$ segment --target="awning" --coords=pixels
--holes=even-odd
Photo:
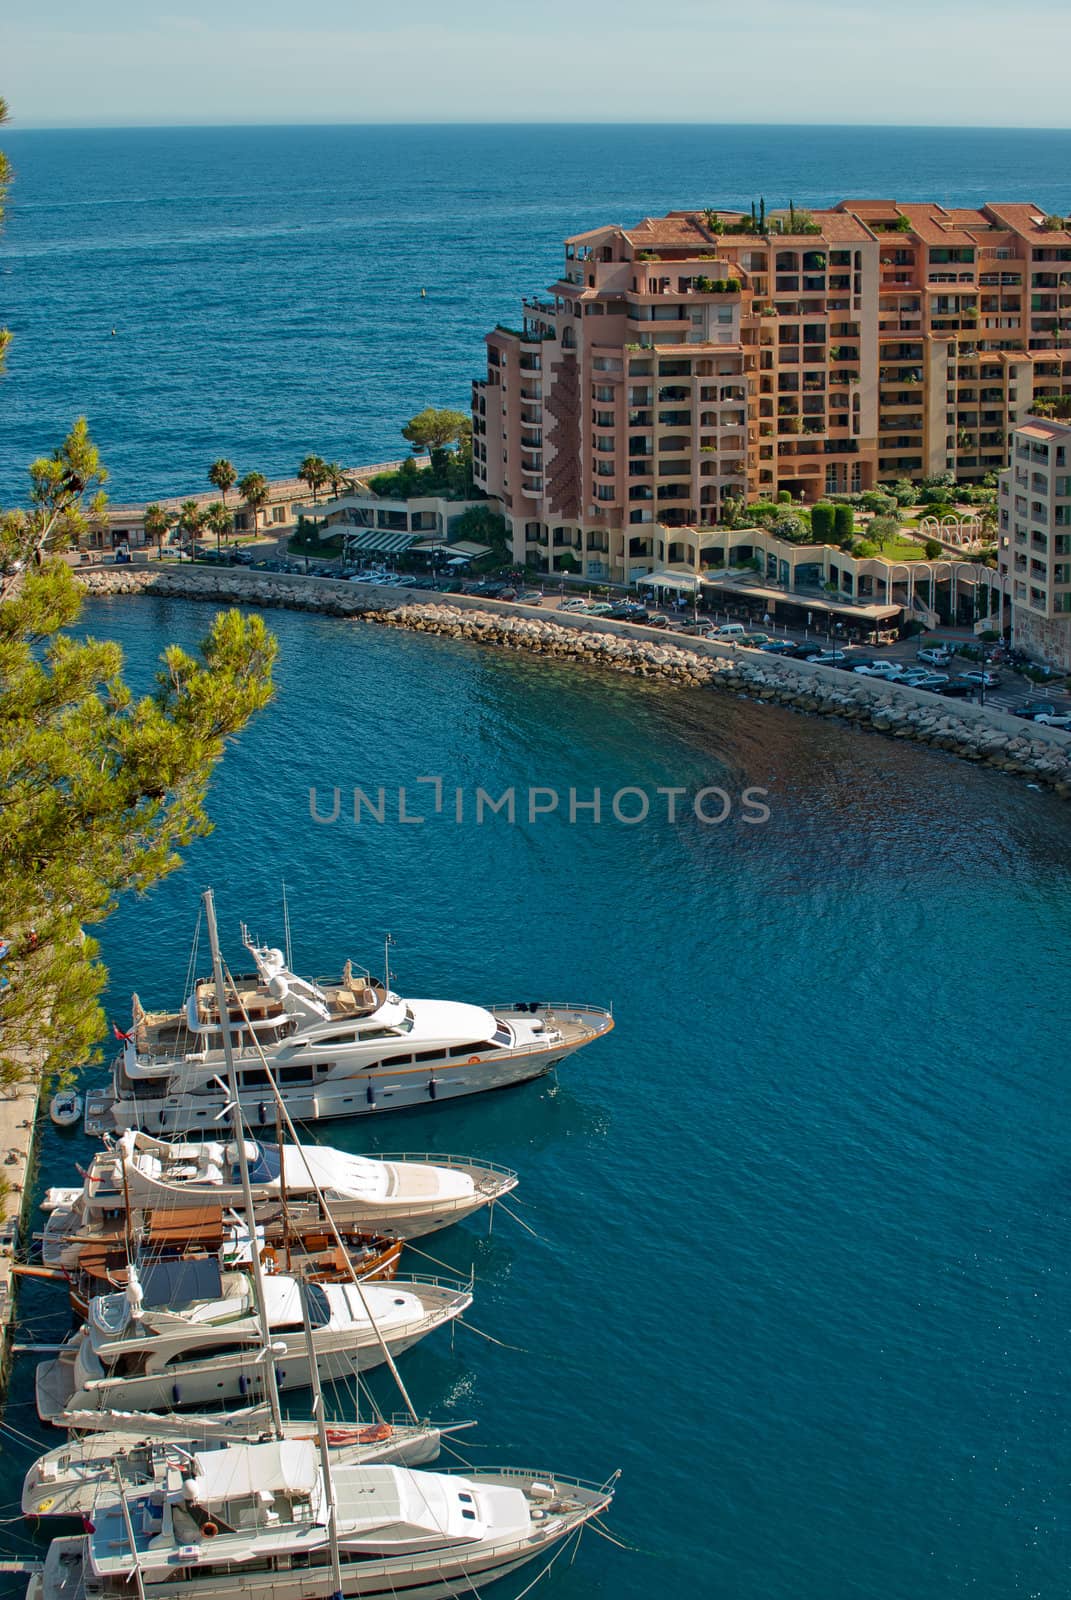
[[[491,553],[491,547],[480,544],[465,542],[452,544],[439,540],[428,542],[421,542],[413,553],[426,554],[436,553],[470,559]]]
[[[418,536],[410,532],[393,531],[378,529],[369,529],[360,531],[344,532],[343,537],[344,546],[347,552],[360,551],[399,553],[408,549],[416,540]]]
[[[684,590],[691,592],[698,590],[701,580],[695,574],[664,569],[649,574],[637,580],[638,585]]]

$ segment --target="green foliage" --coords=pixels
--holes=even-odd
[[[932,538],[925,539],[923,548],[927,559],[931,561],[938,559],[943,553],[943,546],[939,541]]]
[[[721,503],[719,520],[722,526],[732,529],[739,525],[743,514],[744,506],[742,499],[729,496]]]
[[[924,499],[926,494],[936,489],[945,490],[955,487],[956,480],[954,473],[949,470],[923,477],[921,481],[922,497]]]
[[[143,521],[144,530],[147,541],[161,547],[170,530],[178,520],[178,513],[167,510],[157,503],[152,503],[146,509]]]
[[[786,541],[796,543],[808,542],[809,531],[801,517],[793,512],[783,511],[772,524],[770,530],[773,535]]]
[[[202,514],[202,526],[207,532],[215,537],[217,552],[220,548],[221,540],[233,533],[234,525],[233,516],[221,501],[211,503]]]
[[[777,504],[792,504],[792,496],[790,491],[783,489],[777,492]]]
[[[834,506],[826,502],[819,502],[811,509],[811,524],[812,536],[815,542],[824,543],[832,543],[834,539],[835,513]]]
[[[302,461],[298,469],[297,475],[300,481],[305,482],[313,496],[314,503],[318,501],[319,491],[328,483],[328,473],[327,464],[322,457],[314,454],[309,454]]]
[[[450,541],[461,540],[478,543],[488,544],[494,547],[505,547],[508,542],[507,522],[504,517],[487,506],[476,506],[468,509],[450,525]]]
[[[0,512],[0,601],[6,600],[25,568],[40,564],[48,550],[63,548],[75,543],[88,531],[91,518],[98,519],[104,515],[105,500],[103,490],[107,475],[100,462],[99,454],[89,437],[85,418],[78,418],[64,442],[50,457],[34,460],[29,470],[30,482],[29,509]]]
[[[1058,214],[1050,214],[1045,217],[1042,226],[1045,231],[1062,231],[1068,226],[1067,219]]]
[[[919,490],[910,480],[903,479],[897,481],[889,491],[899,507],[903,508],[917,504]]]
[[[855,529],[854,510],[849,505],[838,504],[835,509],[834,516],[834,536],[837,543],[843,546],[845,540],[850,540],[854,537]]]
[[[14,947],[5,969],[12,982],[3,994],[0,1084],[9,1085],[25,1075],[27,1052],[43,1048],[46,1077],[68,1074],[91,1057],[104,1020],[97,1001],[107,975],[94,960],[98,947],[82,931],[106,919],[123,891],[146,889],[179,864],[178,848],[210,829],[203,804],[208,781],[226,743],[270,697],[275,644],[259,616],[246,620],[237,612],[217,615],[197,660],[174,645],[165,652],[154,693],[136,701],[122,679],[122,652],[115,643],[69,636],[81,610],[81,592],[67,565],[50,554],[67,542],[84,511],[83,497],[103,475],[98,466],[77,492],[71,481],[97,457],[80,424],[52,459],[67,470],[31,471],[31,512],[0,515],[6,554],[0,603],[0,920]]]
[[[700,293],[737,293],[741,287],[741,280],[735,277],[726,279],[713,279],[703,276],[699,276],[693,280],[694,288]]]
[[[210,467],[208,473],[208,481],[214,486],[220,490],[222,500],[225,506],[227,493],[234,485],[237,479],[237,472],[232,462],[226,458],[218,458]]]
[[[193,542],[202,530],[204,522],[204,512],[195,500],[189,499],[182,503],[177,519],[177,526],[186,541]]]
[[[936,516],[939,520],[948,515],[958,517],[957,507],[947,501],[936,500],[926,503],[925,516]]]
[[[905,215],[898,215],[893,231],[898,231],[904,233],[908,233],[912,231],[912,224],[909,218]]]
[[[1037,416],[1061,419],[1071,418],[1071,394],[1064,394],[1035,398],[1030,407],[1030,411]]]
[[[471,440],[471,418],[461,411],[428,407],[409,420],[401,429],[402,436],[410,443],[415,453],[421,454],[428,451],[445,450],[452,446],[459,447]]]
[[[268,482],[264,475],[256,471],[250,471],[238,483],[238,491],[252,515],[253,530],[256,531],[260,511],[264,508],[270,497],[270,490]]]
[[[899,532],[899,519],[895,516],[886,514],[873,516],[866,530],[866,536],[880,546],[888,542],[896,542]]]
[[[895,509],[897,503],[894,497],[890,495],[877,490],[864,491],[861,497],[861,503],[862,509],[881,515],[887,515]]]
[[[866,559],[876,557],[879,553],[879,546],[874,540],[867,538],[860,538],[853,543],[852,554],[858,558]]]

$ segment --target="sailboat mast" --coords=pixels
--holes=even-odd
[[[206,889],[203,897],[213,968],[213,975],[221,1027],[229,1096],[232,1103],[232,1118],[241,1184],[248,1225],[253,1284],[267,1359],[267,1393],[276,1437],[282,1437],[282,1419],[264,1282],[263,1268],[257,1246],[255,1210],[250,1179],[229,1015],[212,890]]]
[[[335,1584],[334,1600],[342,1600],[343,1585],[337,1527],[337,1503],[333,1481],[331,1460],[327,1442],[323,1395],[308,1306],[307,1283],[303,1280],[298,1284],[305,1340],[310,1370],[310,1380],[313,1396],[313,1416],[328,1507],[328,1526],[330,1553]]]

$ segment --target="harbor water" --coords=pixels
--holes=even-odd
[[[1064,1595],[1069,1554],[1065,1387],[1071,1305],[1065,1023],[1060,1008],[1069,931],[1071,852],[1062,802],[942,755],[760,705],[349,622],[278,612],[269,618],[280,639],[279,698],[225,758],[209,795],[216,830],[189,850],[185,867],[141,900],[127,900],[103,931],[110,1017],[124,1027],[134,988],[148,1005],[179,1001],[203,886],[214,886],[227,958],[237,971],[239,918],[259,937],[281,943],[284,878],[299,971],[336,971],[348,956],[377,968],[386,931],[401,992],[492,1000],[560,998],[614,1003],[617,1029],[542,1082],[419,1111],[318,1124],[314,1137],[352,1150],[474,1152],[519,1170],[516,1220],[501,1212],[421,1242],[436,1259],[477,1278],[469,1327],[434,1335],[402,1360],[419,1409],[480,1424],[459,1445],[476,1462],[515,1462],[600,1479],[624,1469],[610,1524],[627,1552],[587,1533],[574,1566],[559,1563],[544,1591],[557,1600],[640,1600],[656,1589],[757,1600]],[[125,644],[133,682],[146,688],[163,641],[197,642],[212,610],[192,603],[117,598],[87,605],[82,627]],[[86,1139],[44,1127],[39,1185],[69,1183],[92,1152]],[[29,1282],[21,1292],[22,1338],[59,1337],[66,1322],[56,1288]],[[31,1358],[17,1361],[6,1420],[35,1439]],[[33,1450],[9,1435],[3,1444],[10,1503]],[[731,798],[724,822],[700,822],[693,800],[705,788]],[[477,788],[497,799],[513,787],[517,810],[474,818]],[[740,795],[764,789],[768,820],[747,820]],[[19,1555],[40,1541],[15,1520],[5,1542]],[[352,807],[355,786],[384,808],[384,822]],[[679,790],[672,824],[664,791]]]

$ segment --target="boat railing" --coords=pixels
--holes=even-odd
[[[438,1152],[395,1152],[385,1153],[377,1152],[369,1158],[379,1162],[405,1162],[432,1165],[453,1169],[473,1168],[493,1172],[503,1177],[517,1178],[517,1172],[507,1166],[483,1158],[442,1154]]]
[[[535,1482],[552,1484],[556,1487],[571,1488],[594,1494],[609,1494],[616,1479],[616,1472],[605,1484],[585,1479],[546,1468],[540,1470],[521,1468],[514,1465],[502,1466],[480,1464],[475,1468],[458,1465],[436,1465],[435,1470],[437,1474],[460,1476],[486,1475],[520,1484]]]
[[[526,1012],[537,1016],[571,1011],[589,1013],[609,1017],[613,1016],[613,1008],[588,1002],[556,1001],[524,1002]],[[521,1009],[516,1001],[490,1004],[485,1008],[495,1014],[502,1012],[517,1015]]]

